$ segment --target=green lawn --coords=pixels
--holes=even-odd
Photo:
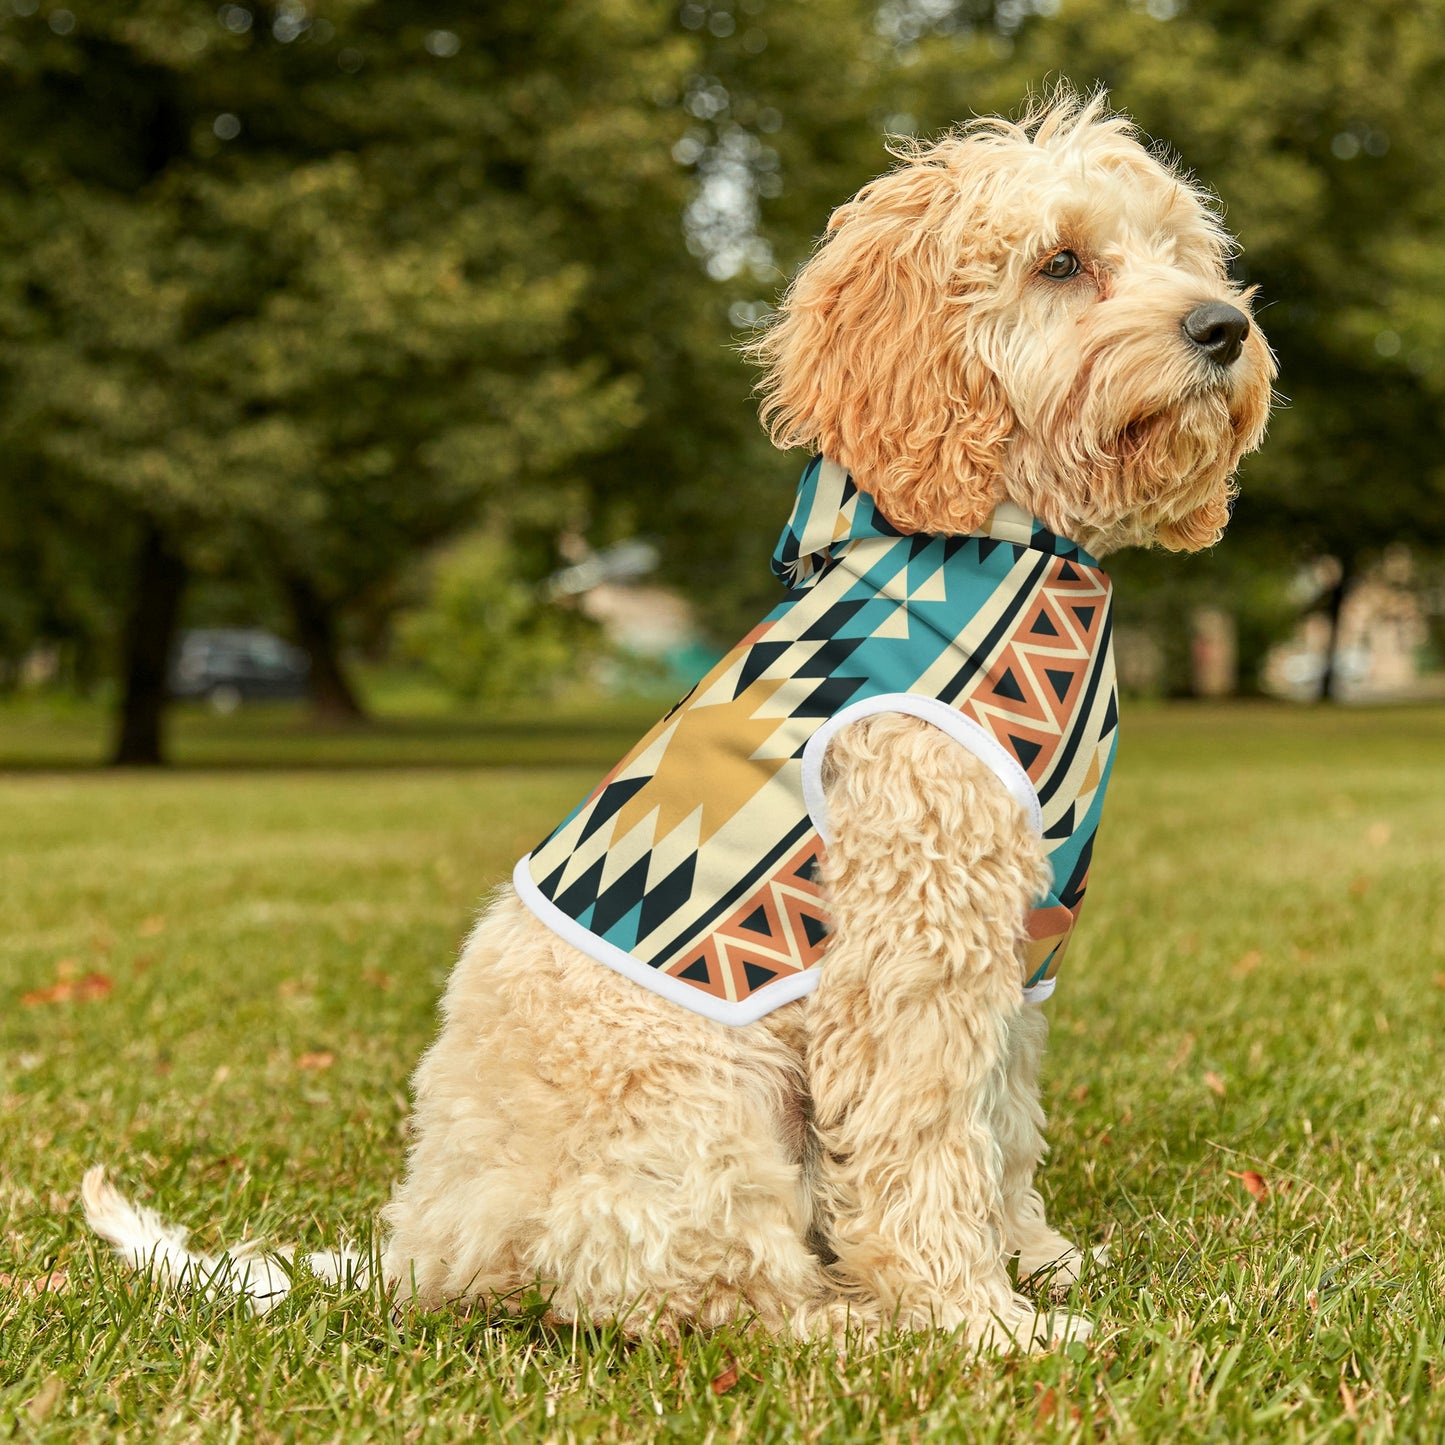
[[[288,713],[186,721],[176,752],[193,767],[160,777],[38,768],[95,757],[94,720],[0,716],[0,757],[33,766],[0,779],[0,1438],[62,1440],[794,1440],[1438,1441],[1445,1438],[1445,1105],[1439,1043],[1445,1023],[1445,712],[1240,709],[1132,709],[1082,932],[1049,1011],[1056,1027],[1045,1085],[1055,1151],[1044,1185],[1061,1228],[1114,1250],[1079,1293],[1100,1329],[1089,1347],[1036,1359],[976,1362],[951,1338],[907,1337],[840,1364],[830,1351],[733,1338],[693,1339],[679,1352],[453,1312],[397,1319],[369,1292],[333,1293],[307,1279],[271,1317],[153,1292],[94,1249],[75,1212],[81,1170],[104,1159],[134,1196],[191,1225],[206,1248],[250,1231],[319,1247],[347,1232],[363,1237],[403,1159],[407,1072],[432,1031],[434,1000],[478,901],[636,734],[640,716],[516,718],[498,730],[433,720],[340,739],[308,733]],[[1238,1176],[1250,1170],[1269,1184],[1257,1202]],[[739,1380],[715,1392],[732,1353]]]

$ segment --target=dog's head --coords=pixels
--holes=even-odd
[[[1216,542],[1227,521],[1236,464],[1263,438],[1274,371],[1272,354],[1249,314],[1249,298],[1226,275],[1230,241],[1207,197],[1139,142],[1127,120],[1109,113],[1102,96],[1086,102],[1060,91],[1018,123],[981,119],[931,145],[909,145],[898,167],[868,185],[833,215],[825,239],[790,286],[774,322],[750,349],[765,368],[763,416],[778,446],[812,446],[848,468],[895,525],[907,531],[970,532],[1006,497],[1096,553],[1137,542],[1194,550]]]

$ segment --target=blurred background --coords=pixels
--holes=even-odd
[[[177,720],[195,736],[370,735],[408,719],[529,717],[678,692],[776,598],[766,562],[804,458],[775,454],[761,436],[738,343],[761,321],[839,202],[888,164],[887,135],[932,133],[975,112],[1016,111],[1024,94],[1060,77],[1100,85],[1223,199],[1287,397],[1263,452],[1247,462],[1231,534],[1212,555],[1115,557],[1121,680],[1135,694],[1350,703],[1445,698],[1445,2],[1418,0],[494,0],[452,5],[360,0],[242,4],[175,0],[0,0],[0,762],[163,761]]]

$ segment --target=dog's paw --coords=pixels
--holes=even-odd
[[[1084,1316],[1062,1311],[1041,1311],[1029,1300],[1016,1296],[1009,1308],[992,1316],[981,1328],[970,1332],[970,1340],[980,1351],[1003,1352],[1021,1351],[1035,1353],[1088,1339],[1093,1329],[1092,1321]]]
[[[1018,1277],[1021,1286],[1046,1290],[1055,1295],[1065,1295],[1078,1281],[1085,1270],[1087,1261],[1097,1266],[1107,1263],[1110,1257],[1109,1247],[1103,1244],[1092,1247],[1086,1254],[1060,1236],[1055,1245],[1048,1248],[1019,1252]]]

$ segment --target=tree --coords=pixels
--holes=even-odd
[[[12,242],[0,262],[0,438],[46,494],[85,494],[124,514],[134,550],[117,761],[159,761],[162,672],[189,567],[259,553],[277,575],[311,644],[325,655],[339,611],[390,580],[409,557],[494,501],[555,525],[574,505],[569,467],[639,421],[637,381],[596,348],[577,319],[590,278],[558,175],[580,162],[632,200],[633,218],[680,212],[686,182],[668,157],[679,123],[649,98],[663,84],[680,90],[690,52],[666,9],[646,0],[572,0],[457,8],[452,26],[405,3],[340,3],[315,16],[295,2],[260,15],[244,7],[143,0],[0,20],[0,76],[12,92],[0,124],[0,217]]]

